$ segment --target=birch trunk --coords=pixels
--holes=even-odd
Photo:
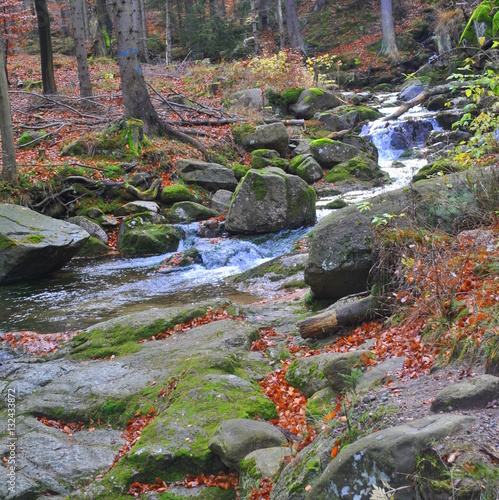
[[[166,24],[166,56],[165,61],[167,66],[172,63],[171,48],[171,28],[170,11],[170,7],[169,0],[165,0],[166,14],[165,22]]]
[[[256,8],[256,4],[255,0],[250,0],[251,11],[252,27],[252,32],[254,40],[255,54],[259,54],[259,49],[258,36],[257,29]]]

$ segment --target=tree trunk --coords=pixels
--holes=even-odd
[[[385,55],[394,60],[398,60],[398,50],[396,44],[394,24],[393,21],[392,4],[392,0],[381,0],[382,29],[383,34],[382,37],[382,43],[381,54]]]
[[[282,0],[277,0],[277,17],[279,29],[280,49],[286,48],[285,47],[285,35],[283,18],[282,11]]]
[[[147,62],[147,46],[145,46],[146,36],[144,32],[144,24],[142,20],[142,15],[141,0],[132,0],[132,7],[133,29],[136,34],[137,47],[139,60],[142,62]]]
[[[78,75],[80,91],[80,96],[83,98],[87,98],[92,96],[92,89],[88,65],[85,39],[84,20],[84,0],[70,0],[73,28],[73,32],[78,71]]]
[[[115,27],[119,67],[122,86],[125,119],[133,118],[142,120],[144,133],[148,134],[167,135],[191,144],[206,155],[208,154],[207,150],[196,140],[172,128],[160,118],[153,106],[147,90],[141,67],[138,59],[137,34],[134,28],[132,0],[112,0],[113,9],[115,18]]]
[[[254,40],[254,44],[255,54],[259,54],[259,47],[258,38],[257,27],[256,8],[256,4],[255,0],[250,0],[251,12],[252,28],[252,32]]]
[[[144,62],[149,63],[149,55],[147,29],[146,15],[145,4],[145,0],[139,0],[140,14],[140,18],[142,25],[142,41],[144,53]]]
[[[0,50],[0,135],[2,143],[2,178],[9,183],[13,185],[18,183],[15,149],[12,126],[10,102],[8,92],[8,86],[6,74],[3,70],[4,64],[4,59],[3,50]],[[0,28],[0,42],[3,47],[1,27]]]
[[[40,46],[41,56],[41,65],[43,92],[45,94],[57,94],[57,89],[54,75],[53,56],[50,27],[50,20],[47,5],[47,0],[34,0],[36,13],[37,17]]]
[[[300,31],[298,18],[296,8],[296,0],[285,0],[286,21],[288,34],[288,39],[290,47],[304,52],[304,43]]]
[[[110,42],[112,34],[112,22],[107,9],[105,0],[95,0],[95,7],[97,15],[97,29],[92,41],[92,49],[95,56],[100,57],[110,55],[111,51]]]
[[[170,7],[169,0],[165,0],[166,14],[165,20],[166,24],[166,56],[165,61],[167,66],[172,63],[171,46],[171,28],[170,11]]]

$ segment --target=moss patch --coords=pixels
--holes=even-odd
[[[248,124],[240,124],[235,125],[232,125],[231,129],[234,140],[237,144],[241,144],[243,139],[248,135],[254,133],[256,129],[252,126]]]
[[[140,350],[141,346],[139,340],[146,339],[173,327],[177,324],[188,322],[194,318],[204,316],[209,308],[206,306],[195,306],[178,312],[173,312],[171,317],[155,321],[148,325],[140,328],[134,328],[126,325],[118,324],[108,329],[94,329],[84,331],[73,338],[69,344],[71,358],[86,359],[105,358],[112,355],[117,356],[125,355]]]
[[[194,196],[185,185],[178,184],[167,186],[162,190],[161,195],[161,202],[167,205],[173,204],[177,202],[190,201],[194,199]]]
[[[3,235],[0,235],[0,249],[4,250],[8,250],[10,248],[17,246],[17,242]]]
[[[243,178],[250,169],[250,167],[246,165],[238,163],[235,163],[231,168],[231,169],[235,176],[237,180],[239,180]]]

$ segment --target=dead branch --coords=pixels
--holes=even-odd
[[[388,116],[383,118],[383,121],[387,121],[396,119],[402,115],[410,109],[423,102],[431,95],[428,91],[423,91],[414,98],[398,108],[398,110]]]

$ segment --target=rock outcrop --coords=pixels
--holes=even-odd
[[[209,163],[196,160],[179,160],[176,165],[177,172],[182,180],[189,184],[196,184],[209,190],[214,191],[221,189],[226,189],[232,191],[237,187],[237,181],[233,172],[229,169],[221,165],[214,163]]]
[[[0,284],[5,284],[36,279],[62,268],[79,250],[89,238],[89,234],[80,226],[51,218],[24,207],[8,204],[0,204]]]

